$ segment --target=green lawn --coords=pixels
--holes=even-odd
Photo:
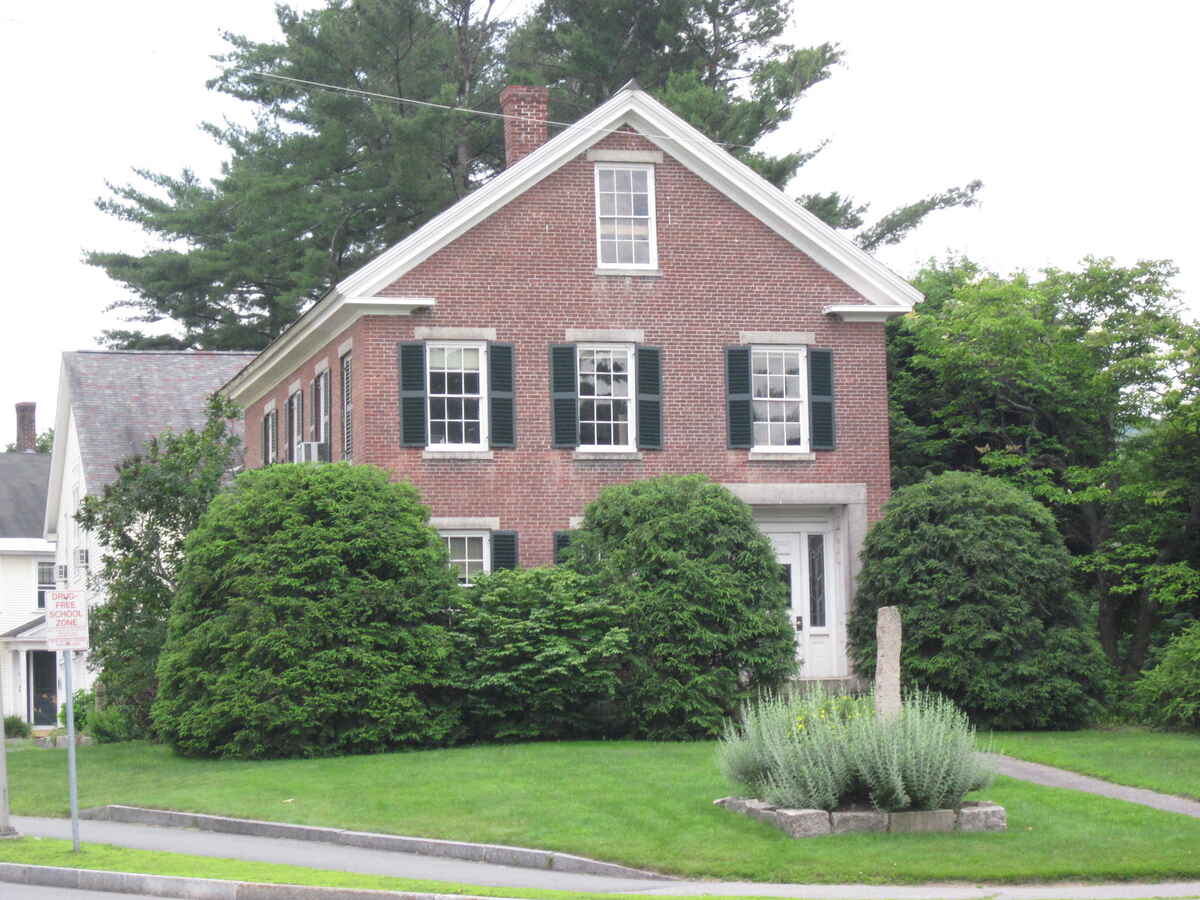
[[[1045,764],[1131,786],[1200,799],[1200,733],[1163,733],[1137,727],[1105,730],[1094,729],[1071,732],[997,732],[990,736],[993,750],[1022,759]]]
[[[760,881],[909,883],[946,880],[991,881],[1200,878],[1200,820],[1082,794],[1001,779],[984,796],[1008,807],[1010,828],[1006,834],[850,835],[795,841],[765,825],[711,806],[714,798],[730,793],[713,764],[713,744],[594,742],[480,747],[335,759],[247,763],[179,759],[162,747],[134,744],[79,748],[80,805],[122,803],[309,824],[555,849],[686,876]],[[9,764],[13,812],[27,815],[65,815],[67,800],[64,750],[11,754]]]

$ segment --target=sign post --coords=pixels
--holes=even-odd
[[[77,854],[80,850],[77,781],[73,686],[73,664],[74,650],[88,650],[88,611],[86,597],[79,591],[56,591],[51,593],[46,611],[47,633],[47,650],[63,651],[66,698],[68,753],[68,772],[73,849]]]
[[[6,760],[6,739],[3,720],[5,706],[3,702],[4,693],[3,682],[3,669],[6,663],[7,649],[0,649],[0,838],[19,836],[10,821],[10,815]]]

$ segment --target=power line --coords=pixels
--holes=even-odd
[[[506,114],[401,97],[271,73],[254,71],[246,69],[238,69],[241,73],[254,77],[273,79],[341,93],[388,101],[500,119],[511,119],[523,121],[530,121],[556,127],[578,127],[578,123],[563,122],[546,119],[532,119],[521,116],[510,116]],[[590,128],[589,131],[599,134],[620,134],[687,143],[674,136],[652,134],[620,129]],[[750,145],[731,144],[713,141],[716,145],[731,149],[755,149]]]

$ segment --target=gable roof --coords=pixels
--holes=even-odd
[[[146,441],[168,429],[178,431],[204,427],[208,398],[257,355],[251,352],[182,351],[80,351],[63,353],[45,525],[48,534],[56,527],[59,497],[64,473],[69,415],[73,415],[83,469],[84,488],[88,494],[96,494],[115,479],[117,463],[143,450]]]
[[[224,388],[228,395],[242,404],[255,401],[279,379],[294,357],[315,351],[332,329],[340,329],[363,313],[407,313],[436,301],[425,297],[381,297],[377,294],[417,265],[615,130],[628,126],[742,207],[861,295],[865,302],[826,308],[826,312],[847,318],[874,321],[908,312],[923,295],[903,278],[830,227],[632,82],[608,101],[530,153],[342,281],[297,320]]]
[[[50,454],[39,453],[9,452],[0,454],[0,538],[42,538],[51,460]]]

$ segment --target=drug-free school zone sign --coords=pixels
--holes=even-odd
[[[88,616],[87,601],[82,591],[54,591],[50,595],[46,608],[47,635],[46,639],[47,649],[52,651],[67,650],[88,650]]]

